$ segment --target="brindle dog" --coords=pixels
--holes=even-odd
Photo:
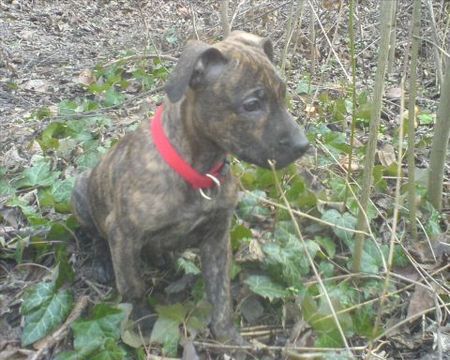
[[[136,303],[142,302],[147,289],[142,276],[142,261],[157,261],[164,253],[196,246],[200,248],[202,270],[208,299],[213,306],[211,329],[217,339],[241,343],[242,339],[233,324],[230,288],[230,256],[229,227],[237,199],[236,187],[227,165],[221,167],[221,173],[212,183],[213,187],[201,193],[168,164],[154,142],[148,120],[140,128],[124,137],[91,172],[85,173],[78,178],[72,198],[74,213],[82,226],[96,237],[107,240],[111,254],[117,289],[126,300]],[[189,41],[165,87],[166,94],[161,117],[163,131],[180,156],[201,174],[205,174],[231,154],[242,160],[267,168],[269,160],[273,160],[277,168],[281,168],[298,159],[306,150],[308,142],[303,132],[289,114],[285,106],[286,86],[277,73],[273,64],[273,50],[271,41],[245,32],[234,32],[224,41],[211,45],[198,41]]]

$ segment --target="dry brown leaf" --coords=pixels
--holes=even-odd
[[[31,30],[24,30],[20,32],[19,37],[24,40],[32,40],[36,32]]]
[[[425,310],[430,308],[430,307],[434,306],[434,300],[431,291],[423,286],[419,285],[416,285],[408,307],[407,317],[410,322],[417,320],[417,316]]]
[[[345,156],[341,158],[339,162],[343,168],[347,170],[348,172],[350,164],[349,163],[349,157],[350,156],[346,155]],[[351,165],[351,170],[354,171],[361,169],[361,167],[360,165],[355,157],[353,157]]]
[[[385,167],[388,167],[396,163],[396,158],[395,151],[394,147],[390,144],[386,144],[377,152],[380,163]]]
[[[418,124],[417,120],[417,116],[419,113],[419,107],[417,106],[415,106],[414,123],[414,128],[417,128]],[[403,123],[405,123],[409,121],[409,111],[407,110],[406,109],[403,113]],[[399,118],[400,117],[397,117],[397,120],[400,124]]]
[[[46,80],[42,79],[31,79],[33,80],[26,81],[22,86],[23,89],[36,91],[37,92],[47,92],[49,85],[49,84]]]
[[[399,87],[395,87],[388,89],[386,92],[386,97],[390,99],[400,99],[402,94],[401,88]]]
[[[259,261],[263,261],[264,257],[264,255],[261,248],[259,243],[256,239],[252,239],[249,244],[249,254],[251,258],[256,260]]]
[[[342,1],[340,0],[323,0],[322,2],[322,6],[324,9],[331,10],[337,10],[340,8]]]
[[[8,348],[0,352],[0,360],[25,360],[30,358],[34,353],[33,351],[25,349],[17,348]]]
[[[96,80],[94,73],[90,70],[88,69],[84,69],[79,75],[77,81],[78,79],[78,83],[88,86],[95,82]]]
[[[314,107],[316,106],[310,105],[306,105],[305,110],[305,112],[309,114],[310,115],[314,115],[317,111],[318,110]]]

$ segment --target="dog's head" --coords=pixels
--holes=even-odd
[[[271,40],[236,30],[227,39],[212,46],[198,41],[189,42],[166,85],[166,92],[170,102],[175,103],[188,99],[193,104],[192,111],[193,124],[200,135],[205,136],[219,147],[245,161],[264,167],[269,167],[268,160],[274,160],[276,168],[282,168],[300,157],[307,150],[308,142],[304,133],[288,112],[285,104],[286,86],[277,73],[273,63],[273,49]]]

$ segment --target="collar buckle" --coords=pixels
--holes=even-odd
[[[216,186],[218,190],[217,194],[220,193],[221,189],[221,184],[218,178],[208,173],[204,175],[211,179]],[[213,200],[213,198],[208,195],[204,192],[202,188],[199,188],[199,193],[200,191],[201,196],[207,200]]]

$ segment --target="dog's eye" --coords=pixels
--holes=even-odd
[[[251,112],[255,111],[260,110],[261,106],[261,104],[260,100],[256,99],[250,99],[243,104],[243,109],[244,107],[245,111]]]

